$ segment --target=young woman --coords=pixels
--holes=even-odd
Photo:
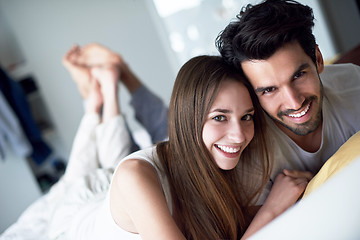
[[[251,87],[242,76],[227,65],[222,58],[213,56],[199,56],[188,61],[181,69],[175,81],[169,109],[169,140],[159,144],[154,148],[132,154],[123,160],[116,169],[110,189],[110,207],[111,215],[118,227],[128,232],[139,233],[142,239],[236,239],[250,235],[294,203],[306,187],[307,180],[303,178],[297,179],[283,175],[276,179],[273,192],[250,226],[249,225],[254,216],[251,209],[269,177],[270,159],[265,127],[261,109]]]

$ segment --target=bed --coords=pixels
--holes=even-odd
[[[268,239],[360,239],[360,170],[360,132],[358,132],[343,145],[333,157],[328,160],[321,170],[313,179],[310,183],[306,191],[306,196],[295,205],[266,226],[251,238],[255,240]],[[56,191],[51,191],[36,201],[21,215],[19,219],[0,236],[0,240],[47,240],[47,230],[52,210],[57,199]]]

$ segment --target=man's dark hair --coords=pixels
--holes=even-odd
[[[216,40],[216,46],[223,58],[229,63],[239,69],[241,69],[241,62],[248,60],[265,60],[272,56],[277,50],[287,43],[294,42],[298,42],[308,56],[316,63],[316,58],[315,54],[316,44],[315,38],[312,32],[314,21],[313,11],[309,6],[305,6],[295,1],[289,0],[267,0],[257,5],[248,5],[242,8],[234,21],[230,22],[228,26],[219,34]]]

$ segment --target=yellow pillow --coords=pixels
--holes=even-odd
[[[346,141],[338,150],[333,156],[329,158],[320,170],[315,176],[309,183],[304,193],[303,197],[307,196],[310,193],[315,189],[321,185],[329,178],[341,169],[347,165],[359,156],[360,156],[360,131],[359,131]]]

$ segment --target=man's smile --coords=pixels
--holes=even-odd
[[[311,101],[306,107],[304,110],[299,113],[293,114],[288,114],[287,116],[294,118],[299,118],[303,116],[307,113],[310,108],[311,104]]]

